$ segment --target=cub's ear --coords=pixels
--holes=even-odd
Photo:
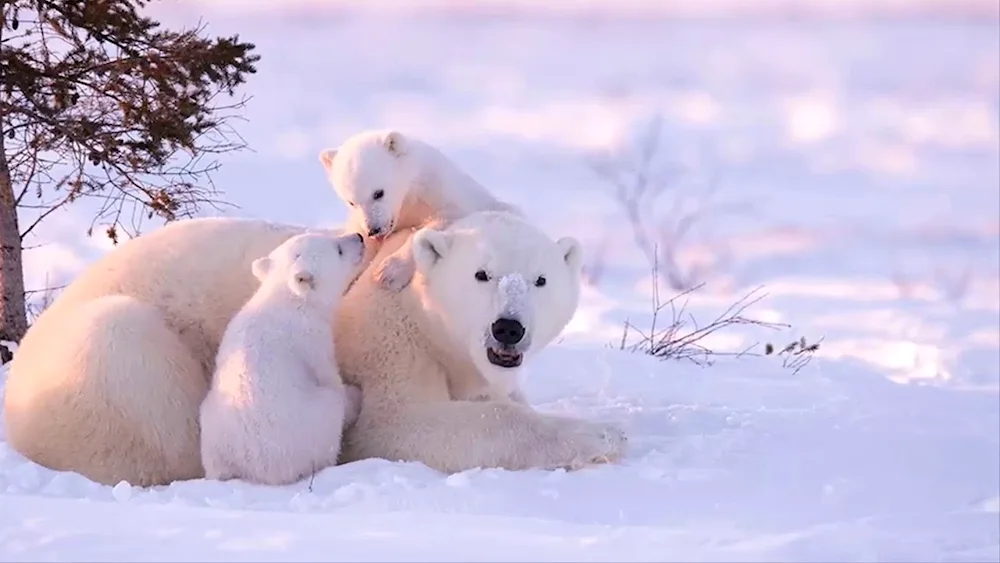
[[[331,169],[338,150],[337,148],[328,148],[323,150],[319,154],[319,159],[324,168],[328,171],[332,170]]]
[[[315,289],[315,276],[310,272],[303,269],[296,269],[291,275],[288,281],[290,289],[296,294],[300,296],[304,296],[310,291]]]
[[[265,256],[252,261],[251,270],[253,274],[259,281],[263,281],[270,269],[271,261],[269,257]]]
[[[453,239],[451,234],[428,227],[424,227],[417,231],[411,239],[413,258],[418,270],[425,275],[443,258],[450,248]]]
[[[397,157],[405,154],[405,139],[402,133],[393,130],[388,132],[385,136],[383,140],[384,145],[390,154]]]
[[[582,270],[582,251],[580,243],[573,237],[562,237],[555,242],[563,254],[564,259],[567,264],[574,272],[578,272]]]

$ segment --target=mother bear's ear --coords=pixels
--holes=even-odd
[[[582,268],[582,250],[579,241],[573,237],[568,236],[559,239],[555,242],[562,252],[565,261],[573,271],[580,271]]]
[[[421,273],[426,275],[440,259],[442,259],[450,248],[452,237],[449,233],[426,227],[417,231],[412,237],[412,250],[413,258],[417,268]]]

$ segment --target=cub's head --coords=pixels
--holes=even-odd
[[[338,234],[313,232],[293,236],[277,247],[267,256],[256,259],[251,266],[253,275],[265,286],[273,286],[286,283],[292,293],[308,300],[327,305],[338,300],[358,274],[364,251],[363,237],[357,233]]]
[[[448,333],[447,337],[467,349],[479,371],[489,380],[507,381],[525,359],[540,351],[556,337],[571,319],[578,305],[580,289],[581,249],[575,238],[564,237],[554,241],[523,218],[503,212],[479,212],[457,221],[445,230],[422,229],[413,236],[413,255],[421,279],[417,289],[426,310],[437,318]]]
[[[338,195],[348,204],[353,224],[362,225],[366,235],[375,238],[382,238],[392,233],[401,208],[415,176],[415,168],[409,153],[411,142],[407,137],[397,131],[367,131],[348,138],[340,147],[322,150],[319,157],[328,177]]]

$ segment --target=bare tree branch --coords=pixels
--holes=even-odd
[[[701,225],[721,214],[748,212],[752,207],[748,202],[723,204],[715,201],[719,185],[718,174],[713,174],[707,186],[695,191],[680,190],[681,168],[675,164],[663,162],[663,119],[656,115],[638,137],[637,146],[631,150],[625,148],[614,154],[601,154],[588,159],[587,164],[594,173],[611,187],[612,194],[626,218],[633,242],[651,264],[656,260],[670,288],[678,291],[687,290],[704,281],[709,273],[702,267],[681,265],[682,254],[693,232]],[[725,248],[716,248],[717,257],[723,264],[728,253]],[[595,272],[601,271],[600,266],[593,266],[588,269],[591,280],[596,283]],[[667,200],[665,211],[661,210],[663,199]]]
[[[246,148],[246,143],[229,125],[248,100],[236,96],[236,90],[255,69],[254,46],[234,37],[204,38],[204,23],[193,29],[169,30],[140,13],[148,0],[69,1],[65,0],[0,0],[0,140],[0,162],[3,166],[0,216],[4,239],[5,266],[0,276],[4,307],[0,332],[16,340],[23,334],[23,285],[18,289],[15,278],[22,278],[20,259],[21,243],[57,210],[82,199],[97,200],[99,208],[87,233],[100,223],[111,240],[117,243],[120,230],[137,234],[144,219],[159,217],[166,221],[193,216],[202,205],[222,206],[210,177],[220,164],[205,157]],[[24,228],[17,227],[18,213],[31,213]]]

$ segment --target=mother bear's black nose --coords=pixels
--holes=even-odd
[[[520,342],[524,336],[526,331],[522,323],[515,319],[505,318],[498,318],[491,326],[491,331],[494,338],[502,344],[509,345],[514,345]]]

